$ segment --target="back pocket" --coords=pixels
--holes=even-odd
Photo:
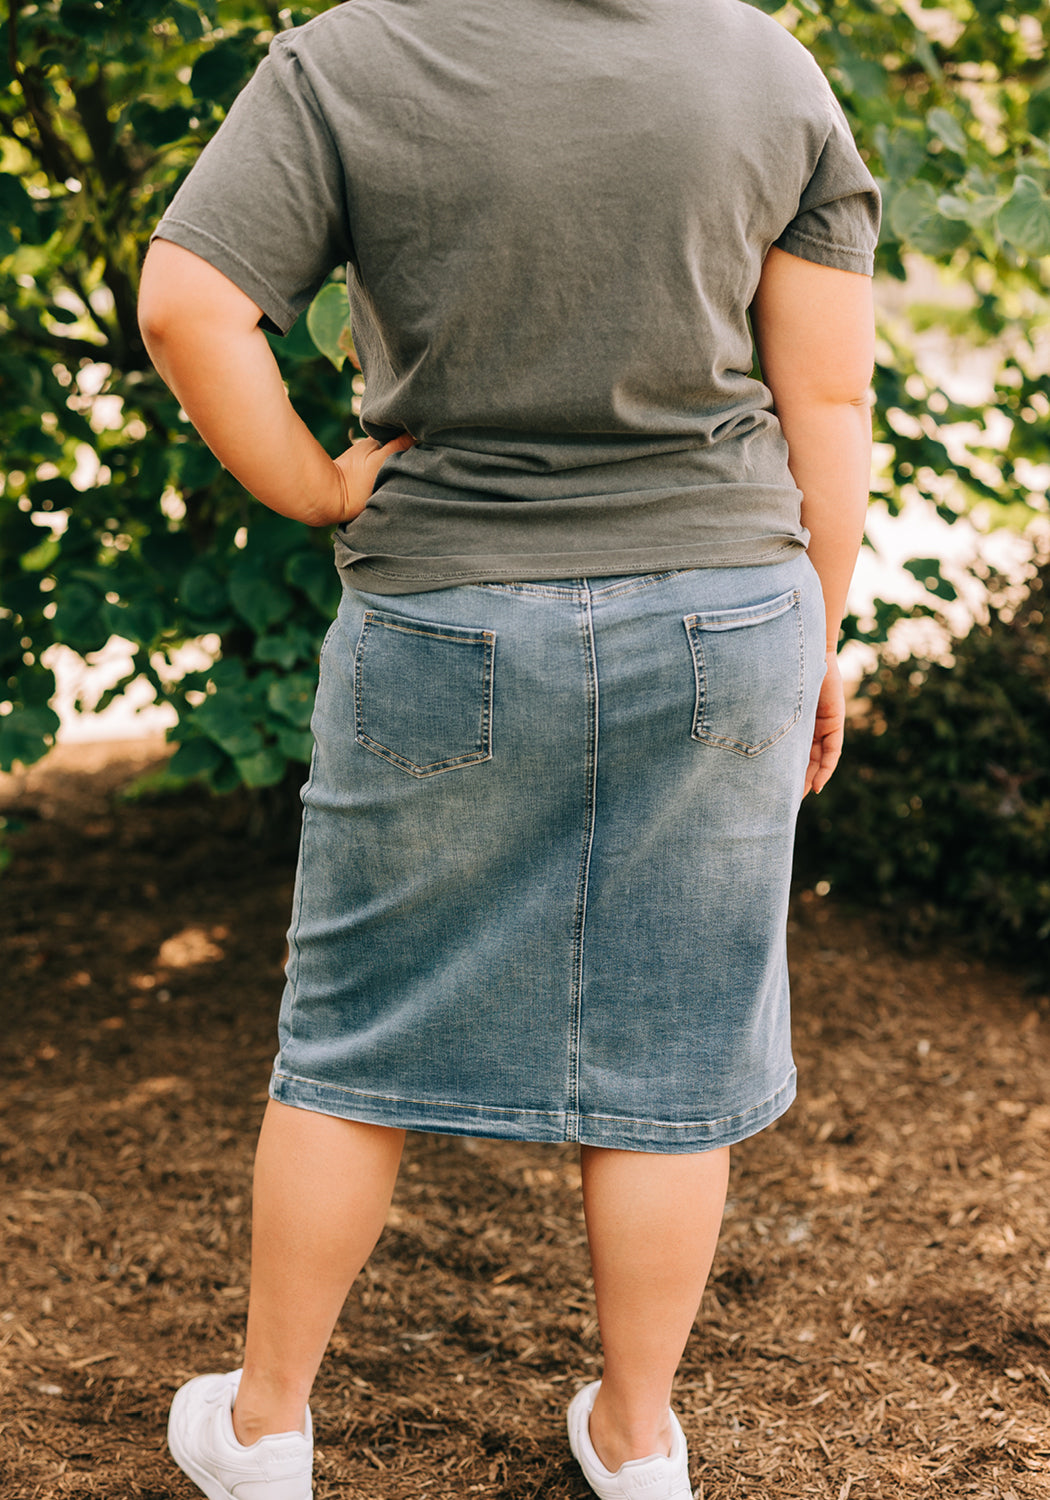
[[[696,681],[696,703],[691,738],[753,758],[781,738],[797,722],[801,714],[803,691],[803,625],[800,590],[794,589],[771,600],[741,608],[698,612],[684,618],[693,658]]]
[[[379,611],[367,610],[355,654],[355,726],[357,743],[418,778],[491,759],[491,706],[495,634],[489,631],[418,621]]]

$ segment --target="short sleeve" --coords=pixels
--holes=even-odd
[[[774,243],[780,248],[796,256],[822,265],[872,275],[880,225],[881,203],[878,187],[860,156],[840,105],[830,96],[830,130],[812,174],[801,195],[797,213]]]
[[[334,267],[352,258],[343,168],[330,133],[296,54],[278,38],[182,185],[153,234],[195,252],[226,275],[262,308],[265,325],[286,334]]]

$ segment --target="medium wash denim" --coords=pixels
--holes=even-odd
[[[793,841],[824,661],[824,615],[818,580],[802,552],[774,565],[557,581],[476,584],[392,598],[347,589],[323,649],[280,1036],[270,1093],[283,1103],[358,1120],[423,1130],[667,1152],[711,1150],[755,1133],[787,1109],[794,1094],[784,938]]]

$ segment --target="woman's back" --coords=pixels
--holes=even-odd
[[[336,262],[347,259],[356,344],[366,373],[365,427],[379,437],[411,430],[418,445],[390,460],[374,502],[340,542],[356,578],[378,591],[433,587],[509,551],[513,571],[538,574],[769,561],[802,545],[797,493],[766,389],[754,379],[747,312],[771,244],[844,269],[869,271],[877,224],[877,196],[826,83],[808,54],[775,22],[740,0],[573,0],[458,0],[354,0],[277,39],[269,57],[166,218],[159,233],[207,256],[251,292],[276,326],[286,329]],[[526,551],[505,501],[530,500]],[[603,536],[593,536],[595,502],[601,505]]]

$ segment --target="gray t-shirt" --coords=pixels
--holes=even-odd
[[[742,0],[352,0],[279,37],[165,213],[156,233],[201,255],[253,297],[274,329],[286,332],[334,267],[346,260],[354,335],[367,384],[361,422],[379,439],[410,431],[419,443],[386,463],[367,509],[336,535],[337,559],[358,587],[388,595],[484,579],[549,578],[775,562],[806,544],[799,499],[768,390],[753,377],[748,311],[770,246],[818,263],[870,275],[878,228],[878,193],[828,85],[811,56],[777,23]]]

